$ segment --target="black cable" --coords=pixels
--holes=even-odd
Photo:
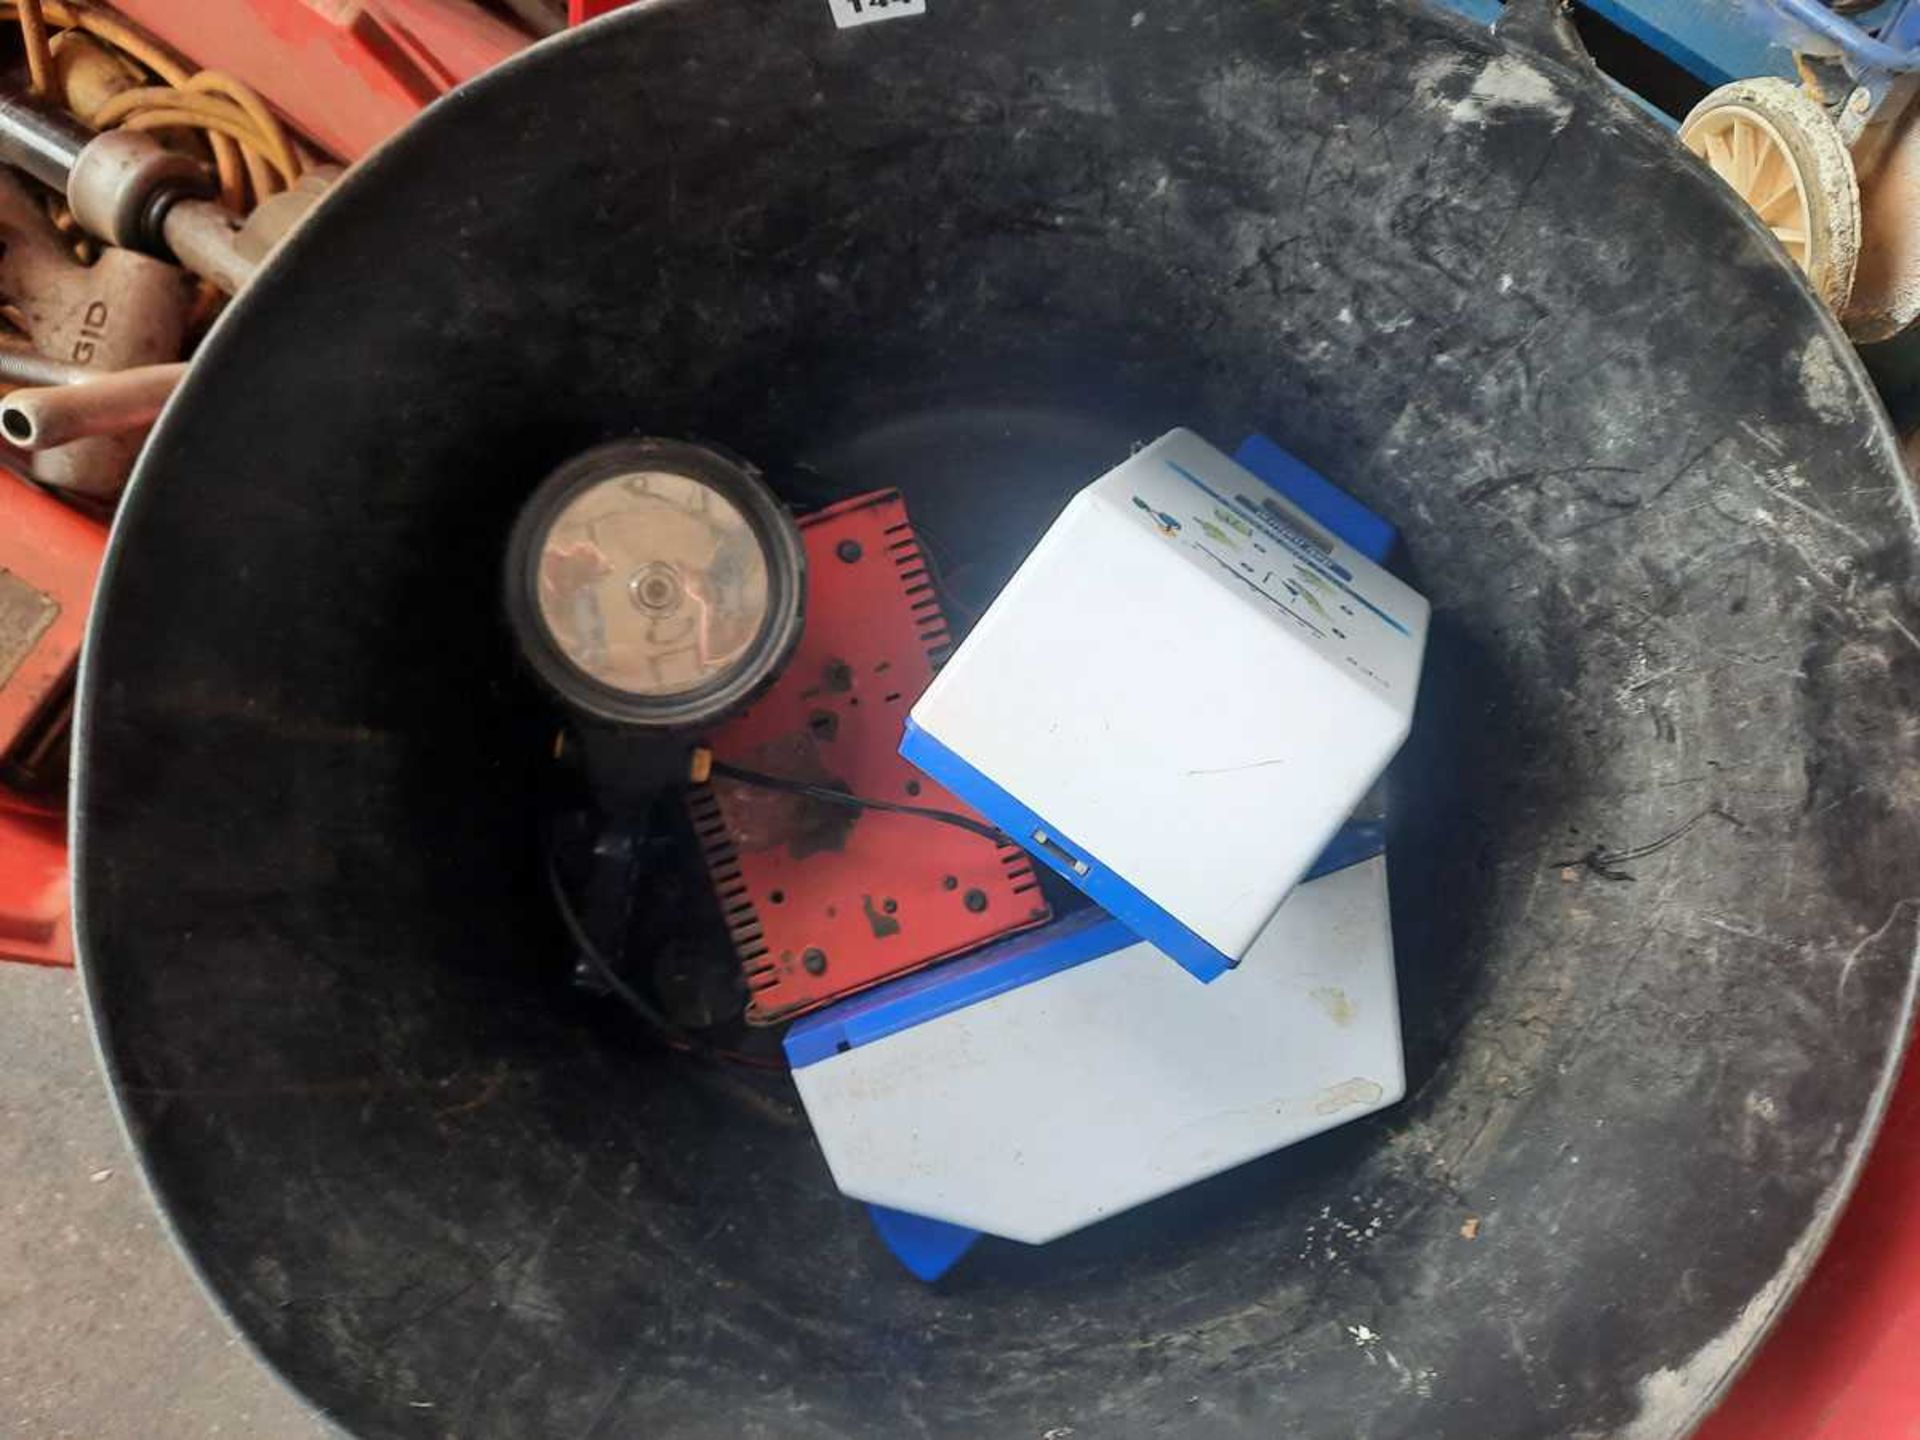
[[[1616,868],[1621,864],[1649,858],[1676,842],[1708,817],[1718,818],[1740,829],[1745,829],[1745,823],[1716,803],[1703,809],[1684,822],[1654,840],[1641,845],[1614,852],[1606,852],[1603,847],[1595,846],[1581,856],[1557,862],[1551,868],[1566,869],[1582,865],[1606,880],[1631,881],[1633,876]]]
[[[552,899],[575,948],[597,973],[600,980],[651,1025],[671,1038],[681,1038],[672,1022],[646,998],[622,979],[588,933],[575,910],[560,872],[558,851],[550,850],[547,858],[546,875]]]
[[[712,776],[759,788],[788,793],[849,808],[905,815],[954,826],[1002,845],[1011,843],[1007,836],[993,826],[957,812],[866,797],[831,787],[750,770],[717,759],[711,762],[710,772]]]
[[[560,873],[558,850],[550,848],[545,869],[550,893],[563,924],[576,950],[591,966],[603,984],[657,1032],[663,1043],[673,1050],[765,1070],[785,1072],[789,1067],[776,1061],[714,1046],[687,1033],[674,1023],[640,991],[623,980],[581,923]]]

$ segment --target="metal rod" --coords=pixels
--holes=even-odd
[[[183,362],[104,373],[75,384],[19,389],[0,400],[0,436],[22,449],[33,451],[49,449],[90,436],[113,435],[144,428],[153,422],[189,367]]]
[[[224,208],[209,200],[184,199],[169,206],[161,223],[161,233],[169,250],[179,262],[226,293],[238,294],[258,267],[258,262],[242,254],[236,246],[238,224]]]
[[[1878,35],[1881,41],[1898,49],[1908,49],[1920,40],[1920,5],[1913,0],[1903,0],[1897,9],[1879,26]]]
[[[13,165],[64,195],[70,175],[82,149],[93,139],[95,133],[65,114],[53,112],[31,99],[16,83],[0,84],[0,162]]]
[[[0,342],[0,384],[40,387],[68,385],[92,379],[105,372],[53,359],[27,346]]]
[[[1772,5],[1798,24],[1836,46],[1844,59],[1856,68],[1878,70],[1895,74],[1920,70],[1920,49],[1890,45],[1869,35],[1860,26],[1828,9],[1818,0],[1771,0]]]

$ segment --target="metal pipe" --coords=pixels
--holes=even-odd
[[[85,146],[94,138],[94,132],[70,117],[41,106],[15,84],[0,85],[0,161],[15,166],[64,195],[72,170]]]
[[[1902,0],[1894,12],[1878,25],[1877,34],[1881,41],[1898,49],[1911,48],[1920,38],[1920,5],[1913,0]]]
[[[241,253],[237,247],[238,224],[224,208],[210,200],[184,199],[169,205],[159,227],[167,248],[181,264],[228,294],[237,294],[257,270],[259,262]]]
[[[184,363],[146,366],[102,374],[74,384],[19,389],[0,400],[0,437],[27,451],[50,449],[85,437],[124,434],[151,425],[189,367]]]
[[[1818,0],[1770,0],[1774,7],[1800,26],[1832,44],[1852,67],[1898,74],[1920,70],[1920,48],[1891,45],[1870,36],[1857,24],[1828,9]]]
[[[168,150],[152,135],[125,129],[96,133],[63,114],[51,113],[14,84],[0,84],[0,162],[17,166],[65,195],[80,227],[110,244],[172,258],[230,294],[239,292],[258,264],[235,249],[234,236],[239,224],[219,205],[200,197],[207,193],[206,178],[197,162]]]
[[[0,384],[36,387],[62,386],[90,380],[105,372],[51,358],[27,346],[0,342]]]

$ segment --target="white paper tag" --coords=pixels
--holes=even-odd
[[[848,28],[886,20],[924,14],[926,10],[926,0],[829,0],[830,9],[837,28]]]

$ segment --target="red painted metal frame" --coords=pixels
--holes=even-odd
[[[1718,1409],[1696,1433],[1696,1440],[1920,1440],[1920,1085],[1920,1068],[1910,1058],[1899,1080],[1879,1138],[1856,1191],[1805,1286]]]
[[[750,1022],[768,1025],[1050,918],[1029,860],[1017,847],[922,817],[851,808],[722,779],[694,791],[689,804],[748,981]],[[933,584],[898,492],[884,490],[830,507],[800,522],[808,563],[806,627],[792,660],[768,693],[709,737],[714,756],[741,767],[885,801],[964,813],[974,813],[897,754],[905,717],[951,645]]]
[[[262,92],[291,122],[338,159],[353,159],[394,133],[436,96],[524,49],[531,37],[466,0],[114,0],[114,8],[200,65],[234,73]],[[29,664],[0,691],[0,750],[49,693],[69,683],[104,542],[104,529],[8,475],[0,475],[0,568],[42,577],[44,589],[60,591],[61,615]],[[32,813],[44,806],[0,791],[0,958],[47,964],[72,964],[67,861],[61,821]]]
[[[576,26],[630,4],[634,0],[568,0],[568,25]]]
[[[0,570],[16,594],[35,593],[54,609],[51,622],[15,665],[0,665],[0,756],[10,755],[23,732],[70,689],[84,633],[93,587],[104,549],[105,531],[100,524],[8,472],[0,471]]]
[[[105,527],[8,472],[0,471],[0,575],[45,597],[58,609],[16,665],[0,681],[0,756],[11,752],[21,735],[40,724],[49,710],[64,705],[72,683],[105,541]],[[64,825],[55,805],[43,798],[20,795],[0,785],[0,958],[43,964],[72,964]]]
[[[36,819],[0,807],[0,960],[58,966],[74,964],[69,908],[69,874],[63,821],[56,819]]]

